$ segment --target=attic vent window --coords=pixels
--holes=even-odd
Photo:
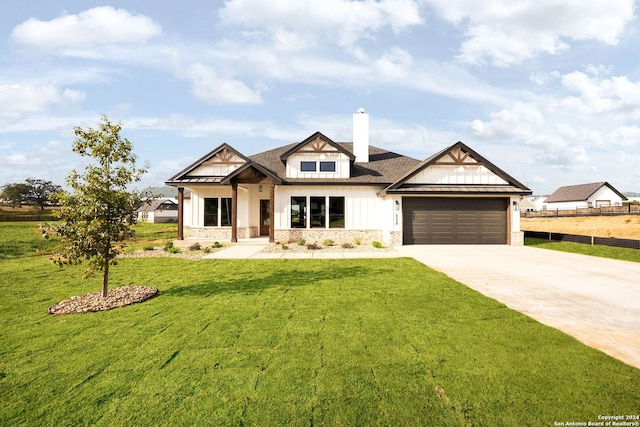
[[[316,170],[316,162],[314,161],[302,161],[300,165],[300,171],[303,172],[315,172]]]

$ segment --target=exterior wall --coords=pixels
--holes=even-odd
[[[603,206],[622,206],[622,200],[620,196],[613,191],[607,186],[603,186],[595,192],[595,193],[587,200],[592,203],[592,207],[600,207],[601,201],[608,201],[610,204],[603,204]]]
[[[350,160],[345,154],[335,151],[335,153],[295,153],[287,158],[286,173],[286,178],[308,178],[325,179],[350,178]],[[336,172],[320,172],[318,163],[316,172],[300,172],[300,163],[303,161],[319,162],[322,161],[334,161],[336,164]]]
[[[212,160],[205,165],[202,165],[190,172],[190,175],[197,176],[226,176],[240,167],[245,163],[245,160],[235,155],[230,158],[223,161],[216,154]]]
[[[330,239],[337,243],[352,242],[357,238],[364,243],[379,241],[385,244],[391,244],[391,232],[393,228],[393,198],[379,198],[376,193],[381,190],[382,186],[277,186],[276,191],[275,209],[273,213],[275,226],[274,234],[275,240],[285,242],[294,241],[300,237],[305,238],[308,242],[321,241]],[[291,228],[291,222],[290,213],[292,196],[303,197],[323,196],[334,197],[345,197],[345,228]]]
[[[433,165],[423,170],[407,181],[408,184],[482,184],[493,185],[506,184],[508,183],[496,175],[484,166],[472,163],[463,165]]]

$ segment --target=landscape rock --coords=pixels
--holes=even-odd
[[[158,289],[154,287],[142,286],[134,286],[128,285],[109,290],[106,298],[102,298],[102,291],[95,292],[73,297],[60,302],[49,307],[48,312],[55,315],[72,314],[102,311],[142,302],[154,296],[158,293]]]

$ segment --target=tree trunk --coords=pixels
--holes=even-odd
[[[108,294],[108,281],[109,265],[109,261],[107,260],[104,265],[103,272],[103,276],[102,297],[106,298]]]

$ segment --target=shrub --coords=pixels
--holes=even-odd
[[[172,247],[167,248],[166,251],[172,254],[176,254],[181,252],[180,249],[181,248],[170,246]]]
[[[173,248],[173,242],[166,242],[164,246],[164,250],[168,252],[169,252],[169,250]]]
[[[362,241],[362,238],[360,237],[356,237],[354,240],[354,245],[358,246],[361,245]]]
[[[296,240],[296,244],[299,246],[304,246],[306,244],[306,240],[303,238],[301,237]]]
[[[307,245],[307,249],[312,250],[316,250],[321,249],[321,246],[318,245],[317,242],[313,242],[315,243],[309,244]]]
[[[200,243],[197,242],[193,244],[187,248],[192,251],[197,251],[201,250],[201,246]]]
[[[148,244],[143,247],[144,252],[145,251],[153,251],[155,248],[153,244]]]
[[[203,251],[206,254],[208,254],[212,252],[212,247],[205,247]]]
[[[219,242],[216,241],[212,246],[214,248],[222,248],[224,245]]]
[[[379,249],[384,248],[383,244],[381,242],[377,241],[373,241],[372,244],[374,248],[378,248]]]
[[[332,246],[334,245],[334,241],[331,239],[325,239],[322,243],[323,246]]]
[[[343,243],[342,243],[341,247],[345,249],[353,249],[354,247],[355,246],[351,243],[349,242],[345,242]]]
[[[283,243],[281,246],[282,250],[288,250],[289,248],[287,244]]]

